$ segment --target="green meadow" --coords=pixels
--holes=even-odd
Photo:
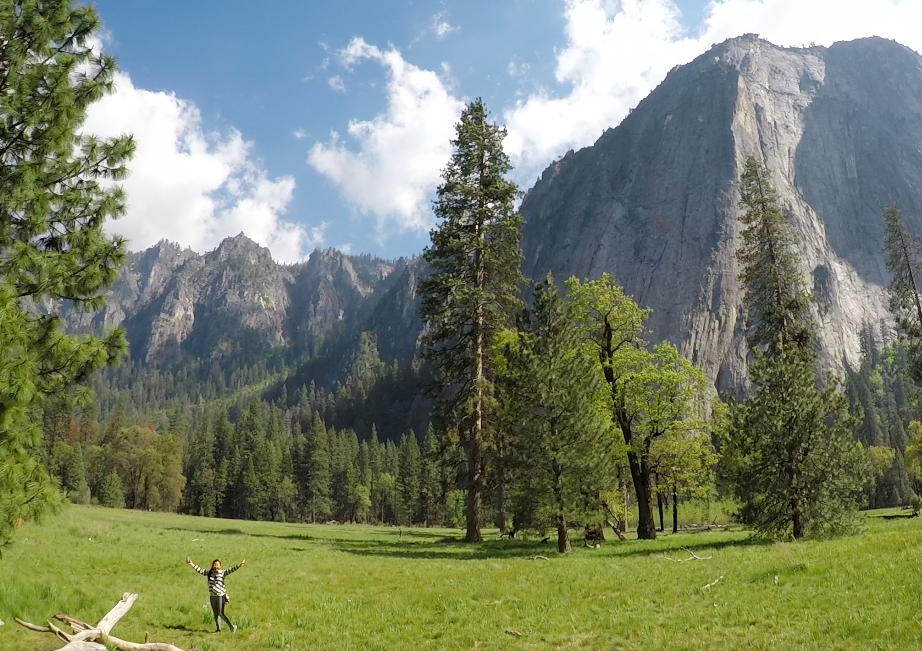
[[[870,514],[863,533],[833,541],[766,543],[751,540],[747,532],[726,530],[662,535],[658,542],[610,541],[593,550],[576,542],[573,554],[561,557],[539,541],[500,541],[490,532],[482,545],[459,544],[459,531],[329,525],[325,526],[244,522],[73,506],[61,515],[23,529],[0,563],[0,650],[59,648],[51,635],[28,632],[14,623],[14,616],[41,624],[60,611],[94,623],[128,590],[141,596],[113,633],[131,641],[169,641],[185,649],[215,650],[620,649],[922,649],[922,520]],[[227,612],[240,630],[213,634],[205,580],[183,564],[187,554],[202,566],[217,556],[228,566],[246,557],[248,565],[226,579],[231,599]]]

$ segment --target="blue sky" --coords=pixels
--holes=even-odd
[[[94,0],[105,27],[103,47],[118,58],[123,76],[116,99],[91,118],[93,131],[128,130],[139,134],[137,178],[126,186],[133,202],[121,228],[140,248],[166,236],[201,251],[241,229],[271,248],[277,258],[292,261],[307,255],[314,246],[334,246],[392,257],[417,253],[426,245],[431,221],[428,204],[447,150],[445,141],[461,102],[480,95],[514,137],[506,145],[518,167],[515,179],[527,190],[541,170],[565,149],[591,144],[605,126],[612,126],[676,64],[686,62],[723,38],[754,30],[782,44],[819,43],[879,32],[905,42],[914,38],[901,23],[918,16],[922,25],[921,0],[726,0],[713,4],[700,0],[469,0],[315,1],[267,0],[257,3],[238,0]],[[849,4],[861,8],[844,19]]]

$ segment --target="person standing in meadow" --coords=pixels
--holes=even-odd
[[[238,628],[229,620],[224,611],[228,598],[224,582],[224,577],[238,570],[246,563],[245,559],[238,564],[226,570],[222,570],[220,561],[216,558],[212,563],[211,568],[207,571],[193,563],[190,557],[186,557],[186,562],[197,572],[206,577],[208,581],[210,600],[216,626],[215,632],[220,632],[220,619],[224,620],[234,633]]]

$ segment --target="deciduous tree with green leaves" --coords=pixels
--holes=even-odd
[[[639,539],[656,539],[656,529],[651,507],[651,471],[648,458],[644,458],[644,446],[641,433],[638,429],[638,414],[632,401],[627,400],[626,383],[634,378],[649,359],[649,353],[644,350],[644,322],[651,311],[639,308],[609,274],[603,274],[599,280],[582,282],[572,277],[566,283],[574,321],[584,341],[590,344],[599,363],[611,397],[611,420],[620,429],[625,444],[629,468],[638,503],[638,517],[637,534]]]
[[[105,235],[103,223],[124,213],[125,199],[122,189],[109,183],[123,178],[135,145],[129,137],[104,140],[80,133],[88,106],[112,90],[116,62],[91,48],[100,23],[93,8],[70,0],[10,0],[0,4],[0,546],[9,542],[14,528],[60,503],[59,491],[35,456],[40,435],[35,408],[44,396],[69,394],[96,370],[118,358],[125,346],[120,331],[101,337],[65,335],[58,316],[31,309],[37,301],[68,301],[81,310],[96,310],[103,304],[105,289],[113,283],[126,254],[123,239]],[[87,399],[87,390],[77,390],[78,397]]]
[[[453,154],[442,174],[434,209],[440,223],[431,233],[431,244],[423,255],[430,267],[430,275],[421,285],[422,304],[420,314],[427,327],[424,334],[424,355],[436,371],[434,384],[437,412],[444,425],[455,429],[466,458],[466,542],[480,542],[481,506],[484,489],[484,457],[488,442],[493,395],[489,351],[495,332],[507,326],[519,306],[518,292],[522,283],[520,240],[521,218],[513,206],[519,191],[505,176],[512,166],[502,147],[506,130],[489,121],[484,101],[477,99],[464,108],[452,142]]]

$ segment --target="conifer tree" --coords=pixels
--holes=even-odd
[[[516,339],[505,346],[505,369],[501,377],[510,403],[506,408],[515,416],[505,421],[517,424],[510,438],[516,459],[521,493],[529,496],[536,509],[534,524],[556,528],[558,553],[567,553],[571,548],[568,531],[574,519],[578,518],[585,524],[598,514],[598,494],[604,487],[622,451],[618,445],[617,432],[611,421],[610,400],[602,373],[592,348],[583,340],[572,316],[549,275],[545,282],[537,285],[534,294],[534,308],[523,315]],[[597,498],[587,502],[586,494]]]
[[[427,327],[424,337],[424,356],[434,367],[438,414],[445,426],[455,428],[466,457],[466,542],[480,542],[481,506],[484,489],[484,456],[490,425],[492,386],[488,352],[495,332],[508,324],[511,314],[518,309],[518,290],[522,283],[520,241],[521,218],[513,206],[519,190],[504,177],[512,168],[502,146],[506,130],[490,122],[483,101],[478,99],[466,106],[456,127],[452,157],[443,172],[434,208],[439,224],[431,233],[432,245],[423,253],[432,273],[421,285],[421,315]]]
[[[414,523],[419,509],[420,493],[421,457],[415,433],[411,431],[402,437],[400,445],[400,460],[399,473],[397,478],[399,498],[400,516],[400,523],[409,525]]]
[[[57,314],[41,314],[30,308],[35,301],[68,301],[81,310],[93,311],[103,305],[105,289],[113,283],[126,254],[123,239],[105,235],[103,224],[125,212],[125,198],[121,189],[107,182],[124,178],[134,146],[130,137],[107,140],[78,134],[89,106],[113,89],[115,62],[110,56],[97,54],[90,46],[100,24],[94,8],[68,0],[49,0],[41,2],[4,2],[0,8],[0,41],[2,48],[0,71],[0,547],[9,541],[15,528],[60,502],[60,495],[36,456],[40,435],[35,410],[43,396],[62,395],[86,381],[94,371],[117,359],[125,347],[120,331],[99,337],[64,334]],[[79,390],[77,396],[87,400],[87,390]]]
[[[440,497],[441,493],[441,452],[438,437],[431,423],[428,428],[421,454],[420,473],[420,497],[423,522],[427,527],[432,526],[441,521]]]
[[[71,502],[81,504],[90,504],[90,493],[89,486],[87,482],[87,476],[82,445],[78,443],[74,448],[73,452],[67,465],[64,478],[64,486],[67,492],[68,497]]]
[[[922,296],[920,296],[920,282],[922,282],[922,246],[907,228],[901,209],[892,204],[887,206],[884,213],[885,229],[885,248],[888,254],[887,267],[892,276],[889,288],[890,299],[889,308],[894,317],[900,335],[905,339],[910,357],[910,372],[917,382],[922,380]]]
[[[810,302],[798,264],[793,235],[781,209],[767,169],[749,157],[742,178],[742,246],[737,255],[743,266],[739,279],[747,285],[748,340],[754,359],[749,371],[752,389],[744,402],[733,409],[731,430],[722,448],[722,463],[736,495],[743,503],[743,518],[763,535],[800,537],[836,533],[849,527],[857,510],[857,497],[865,481],[866,456],[852,434],[856,426],[838,382],[829,376],[823,389],[819,387],[814,325],[811,320]]]
[[[100,497],[100,502],[103,506],[111,508],[124,508],[125,503],[121,480],[115,471],[111,471],[106,476],[103,482]]]
[[[323,521],[329,517],[331,508],[330,494],[331,488],[331,465],[329,441],[325,427],[319,416],[315,414],[311,424],[306,433],[303,454],[299,467],[297,477],[305,512],[311,522]]]
[[[747,340],[750,348],[774,354],[783,343],[792,343],[804,349],[811,349],[815,340],[815,326],[811,324],[810,305],[811,298],[805,289],[803,276],[800,272],[795,237],[778,201],[778,195],[771,182],[770,172],[750,156],[747,160],[741,180],[741,207],[745,210],[739,218],[744,228],[741,234],[742,244],[736,255],[742,267],[739,278],[746,288],[744,300],[747,308]]]

